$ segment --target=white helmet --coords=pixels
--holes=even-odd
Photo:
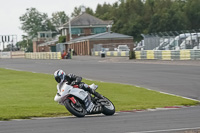
[[[54,76],[56,81],[59,83],[63,82],[64,81],[65,73],[63,70],[58,70],[54,72]]]

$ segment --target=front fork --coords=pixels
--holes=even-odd
[[[72,101],[73,104],[76,104],[77,102],[74,97],[67,97],[68,99]]]

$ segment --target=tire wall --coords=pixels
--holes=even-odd
[[[31,53],[25,53],[25,58],[30,59],[61,59],[61,52],[35,52]]]
[[[129,55],[129,51],[123,51],[117,52],[119,51],[108,51],[103,53],[100,51],[94,51],[96,52],[92,52],[92,56],[101,56],[101,54],[105,54],[106,57],[128,57]]]
[[[135,51],[135,55],[136,59],[148,59],[165,60],[200,60],[200,50],[146,50],[142,51]]]

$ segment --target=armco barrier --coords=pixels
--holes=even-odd
[[[25,58],[30,59],[61,59],[61,52],[36,52],[32,53],[25,53]]]
[[[200,60],[200,50],[146,50],[142,51],[135,51],[135,55],[136,59],[150,59],[167,60]]]
[[[105,56],[110,57],[128,57],[129,55],[129,51],[119,51],[121,52],[115,51],[106,51],[105,54]],[[101,53],[101,51],[96,51],[91,53],[93,54],[91,55],[96,56],[101,56],[102,51]]]
[[[0,58],[7,58],[5,59],[12,58],[25,58],[25,52],[23,51],[10,51],[8,52],[0,52]]]
[[[23,51],[15,51],[11,52],[11,58],[25,58],[25,52]]]
[[[0,58],[11,58],[11,52],[0,52]]]

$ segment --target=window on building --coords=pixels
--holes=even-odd
[[[106,27],[94,27],[96,28],[92,28],[91,32],[95,34],[106,32]]]
[[[45,37],[45,33],[40,33],[40,38],[44,38]]]
[[[72,34],[75,35],[83,33],[83,29],[81,28],[72,28],[71,31]]]
[[[80,33],[84,33],[84,29],[81,28],[80,31]]]

